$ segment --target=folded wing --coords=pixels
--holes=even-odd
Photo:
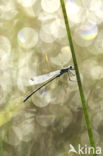
[[[60,70],[56,70],[58,71],[50,72],[50,73],[38,76],[36,76],[30,79],[29,81],[29,85],[33,86],[32,85],[40,84],[46,81],[59,74],[60,72]]]

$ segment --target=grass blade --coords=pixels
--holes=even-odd
[[[85,119],[88,132],[90,143],[93,148],[94,146],[95,151],[96,150],[95,145],[93,134],[91,127],[91,125],[87,109],[86,101],[85,98],[82,85],[80,75],[78,66],[77,62],[74,48],[72,39],[71,34],[70,28],[67,15],[65,5],[64,0],[60,0],[63,14],[66,28],[68,38],[72,54],[72,55],[74,66],[76,73],[77,80],[80,94],[82,104],[83,108],[84,115]],[[92,155],[95,156],[96,156],[96,152],[95,154]]]

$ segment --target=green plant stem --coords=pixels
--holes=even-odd
[[[70,46],[73,60],[75,70],[78,84],[80,95],[83,108],[85,119],[88,132],[90,142],[91,146],[95,148],[96,150],[95,145],[93,134],[91,127],[91,124],[89,118],[87,109],[86,102],[84,94],[82,85],[80,75],[78,66],[77,62],[74,48],[72,39],[71,35],[70,28],[67,15],[65,5],[64,0],[60,0],[63,14],[65,22],[66,29],[67,33]],[[96,156],[96,154],[93,154],[93,156]]]

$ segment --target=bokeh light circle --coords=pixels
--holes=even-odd
[[[37,0],[18,0],[18,3],[22,5],[24,7],[29,7],[33,5]]]
[[[43,9],[43,10],[49,13],[53,13],[59,9],[60,5],[60,1],[58,0],[43,0],[41,1],[41,5]]]
[[[37,45],[38,39],[38,32],[34,29],[30,27],[25,27],[21,29],[18,33],[18,42],[21,47],[25,48],[29,49],[27,48],[31,48],[35,47],[36,43]]]

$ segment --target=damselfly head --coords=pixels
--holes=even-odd
[[[70,65],[69,68],[70,70],[74,70],[74,67]]]

